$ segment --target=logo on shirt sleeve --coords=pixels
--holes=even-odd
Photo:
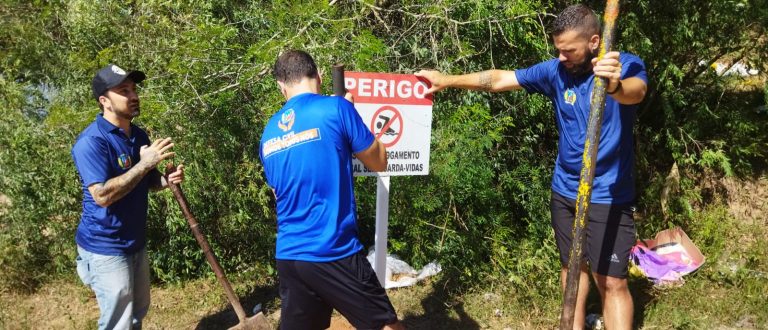
[[[295,119],[295,113],[293,109],[289,109],[281,115],[281,119],[278,123],[278,127],[285,132],[289,131],[292,127],[294,123]]]
[[[576,93],[570,88],[566,90],[563,95],[564,100],[567,104],[574,105],[576,101]]]
[[[125,154],[121,154],[117,159],[118,165],[119,165],[121,169],[125,170],[132,167],[132,160],[130,156],[130,155]]]

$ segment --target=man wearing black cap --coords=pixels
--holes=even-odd
[[[167,187],[167,182],[156,168],[158,162],[175,156],[170,150],[173,146],[170,138],[160,139],[151,143],[146,133],[130,121],[141,113],[135,86],[147,77],[140,71],[127,72],[115,65],[110,64],[97,72],[92,82],[92,91],[102,111],[90,125],[79,135],[71,152],[82,183],[83,197],[83,212],[75,237],[78,252],[77,271],[83,282],[94,290],[100,308],[99,329],[140,329],[142,319],[148,311],[150,298],[149,267],[145,248],[146,238],[146,224],[149,189],[158,190]],[[184,177],[183,165],[169,177],[170,182],[181,183]]]

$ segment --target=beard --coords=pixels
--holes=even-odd
[[[573,66],[569,68],[566,66],[565,68],[568,73],[574,76],[581,76],[586,75],[592,72],[593,67],[591,62],[594,57],[596,57],[596,52],[587,51],[585,54],[585,58],[579,63],[574,64]]]
[[[132,119],[139,116],[140,114],[140,105],[137,101],[135,104],[131,104],[129,105],[127,110],[128,116],[131,120]]]
[[[122,109],[114,109],[113,107],[112,111],[118,116],[125,119],[130,120],[140,115],[140,107],[138,103],[134,105],[128,105],[126,108]]]

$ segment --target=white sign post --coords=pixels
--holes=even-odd
[[[375,250],[374,261],[374,270],[382,286],[386,288],[386,264],[388,232],[388,210],[390,183],[390,177],[386,176],[377,177],[376,216],[375,241],[374,246]]]
[[[374,269],[382,286],[386,287],[386,270],[389,192],[390,188],[390,176],[417,175],[427,175],[429,171],[429,164],[432,112],[432,96],[424,94],[429,88],[428,83],[413,75],[353,72],[345,72],[345,87],[354,97],[356,109],[373,134],[383,143],[387,150],[388,165],[386,172],[371,172],[357,158],[352,162],[355,176],[377,176],[377,189]]]

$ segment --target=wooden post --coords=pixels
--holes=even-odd
[[[597,157],[602,119],[605,103],[607,79],[595,76],[586,139],[584,146],[583,161],[576,203],[576,212],[572,234],[572,243],[569,255],[568,272],[566,280],[566,285],[560,322],[560,330],[569,330],[573,329],[574,318],[579,285],[580,272],[586,226],[588,221],[588,214],[592,191],[592,186]],[[619,11],[619,0],[608,0],[604,16],[604,25],[598,59],[602,59],[605,54],[611,50],[615,31],[615,24]]]
[[[344,72],[345,68],[343,64],[337,64],[332,67],[332,75],[333,93],[335,96],[339,96],[344,97],[346,93],[344,78]]]

